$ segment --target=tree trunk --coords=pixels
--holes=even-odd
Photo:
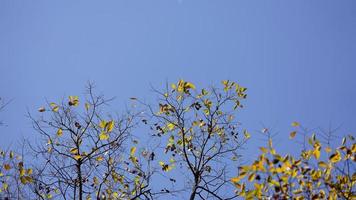
[[[80,158],[77,162],[77,171],[78,175],[77,173],[78,179],[77,177],[79,186],[78,198],[79,196],[78,200],[83,200],[83,183],[82,178],[81,167],[81,163]]]
[[[196,195],[197,186],[195,185],[192,191],[189,199],[192,200],[194,200]]]

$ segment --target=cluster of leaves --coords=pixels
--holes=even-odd
[[[109,101],[93,93],[90,84],[85,100],[76,96],[72,96],[60,103],[52,102],[38,109],[39,116],[35,117],[29,114],[35,130],[41,135],[37,143],[30,143],[28,147],[33,153],[33,162],[26,162],[23,157],[11,151],[0,151],[0,199],[104,199],[112,200],[158,199],[160,195],[172,195],[183,192],[183,199],[234,199],[242,197],[246,199],[355,199],[355,189],[356,175],[355,171],[356,151],[355,138],[351,136],[343,138],[341,146],[333,148],[330,142],[320,142],[315,134],[307,139],[301,151],[298,156],[278,154],[273,145],[272,138],[267,129],[262,130],[268,138],[268,145],[260,148],[261,154],[249,165],[240,166],[241,149],[251,136],[247,130],[241,128],[235,112],[243,107],[243,101],[246,97],[246,89],[235,82],[226,80],[221,82],[221,87],[215,87],[199,89],[191,82],[180,80],[176,84],[172,84],[163,91],[156,91],[158,97],[156,105],[146,104],[136,98],[131,99],[144,105],[150,112],[138,112],[128,111],[119,116],[103,114]],[[135,137],[133,132],[140,122],[148,125],[153,133],[148,140],[156,141],[154,145],[141,146],[145,137]],[[165,184],[158,189],[152,186],[153,181],[159,181],[158,176],[168,179],[173,184],[169,189]],[[295,131],[290,132],[290,139],[295,139],[300,131],[300,123],[292,122]],[[182,180],[176,180],[168,174],[172,169],[182,173]],[[183,181],[182,188],[178,187],[178,181]],[[232,173],[238,167],[238,175]]]
[[[239,167],[239,175],[230,180],[236,185],[238,195],[250,199],[294,199],[298,200],[305,199],[356,199],[356,189],[355,185],[356,181],[355,165],[356,159],[356,146],[354,137],[351,135],[342,139],[341,147],[333,148],[327,145],[323,146],[321,141],[318,140],[314,133],[308,140],[308,147],[302,150],[299,157],[294,157],[291,155],[279,155],[273,147],[271,137],[267,147],[260,147],[261,153],[258,157],[252,164]],[[296,138],[297,130],[290,133],[290,139]],[[295,122],[291,124],[298,129],[299,123]]]
[[[169,171],[178,165],[183,166],[185,173],[188,168],[191,194],[190,199],[193,199],[198,196],[204,199],[211,198],[221,198],[227,193],[221,191],[230,184],[227,177],[227,165],[231,160],[236,161],[238,157],[237,151],[246,141],[250,136],[247,131],[243,131],[243,135],[239,134],[239,128],[236,119],[235,110],[243,107],[240,101],[246,98],[246,88],[242,87],[235,82],[227,81],[222,81],[222,88],[204,88],[200,90],[196,89],[195,85],[189,82],[180,79],[177,84],[173,84],[163,92],[158,92],[158,112],[153,108],[149,106],[152,115],[149,117],[156,121],[152,127],[156,132],[154,135],[159,137],[159,141],[165,141],[164,153],[170,155],[169,162],[160,161],[159,163],[163,171]]]
[[[0,150],[0,181],[1,185],[0,190],[0,197],[3,195],[11,199],[16,197],[24,199],[26,197],[23,193],[23,188],[27,185],[33,183],[33,169],[29,167],[24,167],[24,162],[21,155],[17,155],[12,151],[8,151]]]
[[[89,88],[88,97],[82,109],[81,104],[78,96],[69,96],[68,101],[58,104],[53,102],[37,110],[42,114],[39,119],[31,117],[35,130],[40,133],[44,141],[36,146],[32,145],[31,148],[36,152],[36,158],[40,161],[37,166],[38,175],[35,181],[34,188],[35,194],[41,198],[46,199],[58,198],[65,199],[135,199],[149,192],[146,182],[149,178],[142,168],[141,160],[134,156],[136,147],[132,148],[130,154],[126,153],[127,146],[131,136],[131,131],[136,125],[137,114],[129,112],[115,119],[110,116],[106,116],[102,114],[102,107],[108,102],[101,96],[95,96],[92,92],[92,88]]]

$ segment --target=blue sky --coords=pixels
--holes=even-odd
[[[0,146],[7,147],[23,137],[28,138],[35,137],[30,122],[25,116],[27,109],[33,113],[47,101],[57,101],[68,95],[82,95],[87,81],[95,81],[98,91],[109,97],[114,96],[118,98],[111,106],[119,110],[133,96],[153,101],[153,94],[150,90],[150,83],[157,88],[163,87],[166,81],[175,82],[180,78],[193,82],[200,87],[218,83],[224,79],[234,80],[248,88],[248,97],[245,108],[240,114],[240,120],[253,134],[262,128],[262,124],[280,133],[278,139],[280,147],[288,149],[288,134],[291,130],[290,123],[296,120],[309,128],[320,127],[326,128],[341,126],[338,134],[355,133],[356,127],[356,78],[356,2],[352,0],[337,1],[325,0],[271,1],[243,0],[129,0],[85,1],[20,1],[2,0],[0,4],[0,96],[12,101],[0,117],[7,125],[0,128]],[[250,144],[253,149],[258,140]]]

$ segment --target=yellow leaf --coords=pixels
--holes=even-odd
[[[63,135],[63,131],[60,127],[57,131],[57,133],[56,133],[58,137],[62,136]]]
[[[295,131],[294,131],[290,133],[290,137],[288,138],[293,139],[295,137],[297,132]]]
[[[69,96],[69,100],[68,104],[71,106],[78,106],[79,102],[79,97],[77,96]]]
[[[80,155],[75,155],[74,158],[76,160],[78,160],[82,158],[82,156]]]
[[[252,182],[255,178],[255,174],[253,173],[249,175],[248,180],[248,181]]]
[[[268,151],[268,149],[264,147],[260,147],[260,149],[263,153],[267,153]]]
[[[167,126],[168,130],[171,131],[175,128],[175,125],[172,123],[168,123]]]
[[[319,159],[320,157],[320,148],[316,148],[315,150],[314,148],[313,154],[316,159]]]
[[[240,175],[236,177],[233,177],[231,180],[232,182],[236,184],[237,183],[247,175],[247,173],[243,172],[244,173],[240,173]]]
[[[22,176],[21,175],[20,180],[22,184],[26,184],[27,182],[26,178]]]
[[[26,170],[27,175],[31,175],[33,172],[34,171],[30,168]]]
[[[354,143],[351,148],[351,152],[354,153],[356,153],[356,143]]]
[[[113,130],[114,126],[114,121],[113,120],[109,121],[106,125],[107,129],[107,132],[111,132]]]
[[[250,133],[246,130],[244,130],[243,133],[245,137],[245,139],[249,139],[251,137]]]
[[[186,83],[185,87],[189,89],[192,88],[190,89],[195,89],[195,85],[189,82],[186,82]]]
[[[323,168],[327,168],[327,164],[325,162],[321,161],[318,163],[318,164],[319,167]]]
[[[96,161],[100,162],[101,160],[102,162],[103,158],[102,156],[98,156],[96,159]]]
[[[25,169],[24,171],[23,167],[20,167],[19,171],[20,175],[20,176],[24,176],[25,174]]]
[[[79,153],[78,152],[78,149],[76,148],[72,148],[71,150],[70,148],[70,153],[75,154]]]
[[[52,109],[52,111],[57,112],[58,112],[59,108],[59,106],[58,105],[54,103],[50,103],[50,105]]]
[[[103,132],[101,134],[100,132],[99,139],[102,140],[108,140],[109,139],[109,135],[107,133]]]
[[[107,122],[105,120],[102,120],[101,122],[100,120],[99,127],[103,129],[106,127]]]
[[[195,89],[195,87],[192,83],[188,82],[186,82],[183,80],[179,80],[177,90],[179,92],[183,92],[187,94],[189,94],[189,90],[191,89]]]
[[[130,155],[133,156],[134,155],[136,151],[136,147],[132,147],[130,150]]]
[[[222,83],[224,86],[224,91],[227,91],[229,88],[229,80],[223,80]]]
[[[241,180],[240,179],[239,177],[233,177],[232,179],[231,177],[231,182],[236,183],[237,183]]]
[[[119,197],[119,196],[118,192],[114,192],[112,196],[116,199],[120,198]]]
[[[329,157],[330,162],[335,163],[340,161],[341,159],[341,155],[339,151],[337,149],[336,152]]]
[[[212,105],[212,101],[208,100],[210,99],[205,99],[204,102],[204,106],[208,108],[209,109],[210,109]]]
[[[297,122],[292,122],[291,126],[292,125],[294,127],[299,127],[301,125]]]

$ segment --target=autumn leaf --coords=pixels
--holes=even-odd
[[[336,152],[329,157],[330,162],[335,163],[339,162],[341,159],[341,155],[339,151],[337,149]]]
[[[33,172],[34,171],[30,168],[26,170],[26,174],[29,175],[31,175]]]
[[[113,120],[109,121],[106,125],[106,130],[107,132],[111,132],[113,130],[114,126],[114,121]]]
[[[250,133],[246,130],[243,131],[243,132],[245,139],[249,139],[251,137]]]
[[[291,126],[292,125],[294,127],[299,127],[301,125],[297,122],[292,122]]]
[[[290,133],[290,137],[288,138],[293,139],[295,137],[297,132],[295,131],[294,131]]]
[[[105,120],[101,120],[99,124],[99,127],[103,129],[106,127],[107,122]]]
[[[320,148],[316,148],[315,150],[314,148],[313,154],[316,159],[319,159],[320,157]]]
[[[168,130],[171,131],[175,128],[175,125],[172,123],[168,123],[167,126]]]
[[[268,149],[264,147],[260,147],[260,149],[263,153],[267,153],[268,151]]]
[[[183,92],[187,94],[189,94],[189,90],[191,89],[195,89],[195,85],[189,82],[187,82],[183,80],[179,80],[177,88],[178,93],[179,92]]]
[[[77,154],[78,153],[78,149],[76,148],[72,148],[71,150],[70,148],[70,153],[73,154]]]
[[[107,133],[103,132],[101,132],[99,136],[99,139],[102,140],[108,140],[109,139],[109,135]]]
[[[318,166],[322,168],[327,168],[327,164],[325,162],[321,161],[319,163],[318,161]]]
[[[82,156],[80,155],[75,155],[74,158],[76,160],[78,160],[82,158]]]
[[[103,161],[104,158],[102,156],[98,156],[96,159],[96,161],[100,162]]]
[[[132,147],[130,150],[130,155],[133,156],[134,155],[136,151],[136,147]]]
[[[69,96],[69,100],[68,104],[71,106],[78,106],[79,104],[79,97],[77,96]]]
[[[54,103],[50,103],[50,105],[52,109],[53,112],[58,112],[59,108],[59,106],[58,105]]]
[[[60,127],[57,131],[56,135],[59,137],[63,135],[63,131]]]
[[[163,171],[167,172],[173,169],[173,167],[167,164],[166,164],[162,161],[160,161],[159,164],[162,168]]]
[[[11,168],[12,167],[8,164],[4,164],[4,166],[3,166],[5,170],[10,170]]]
[[[47,110],[43,107],[41,107],[37,110],[40,112],[45,112]]]

